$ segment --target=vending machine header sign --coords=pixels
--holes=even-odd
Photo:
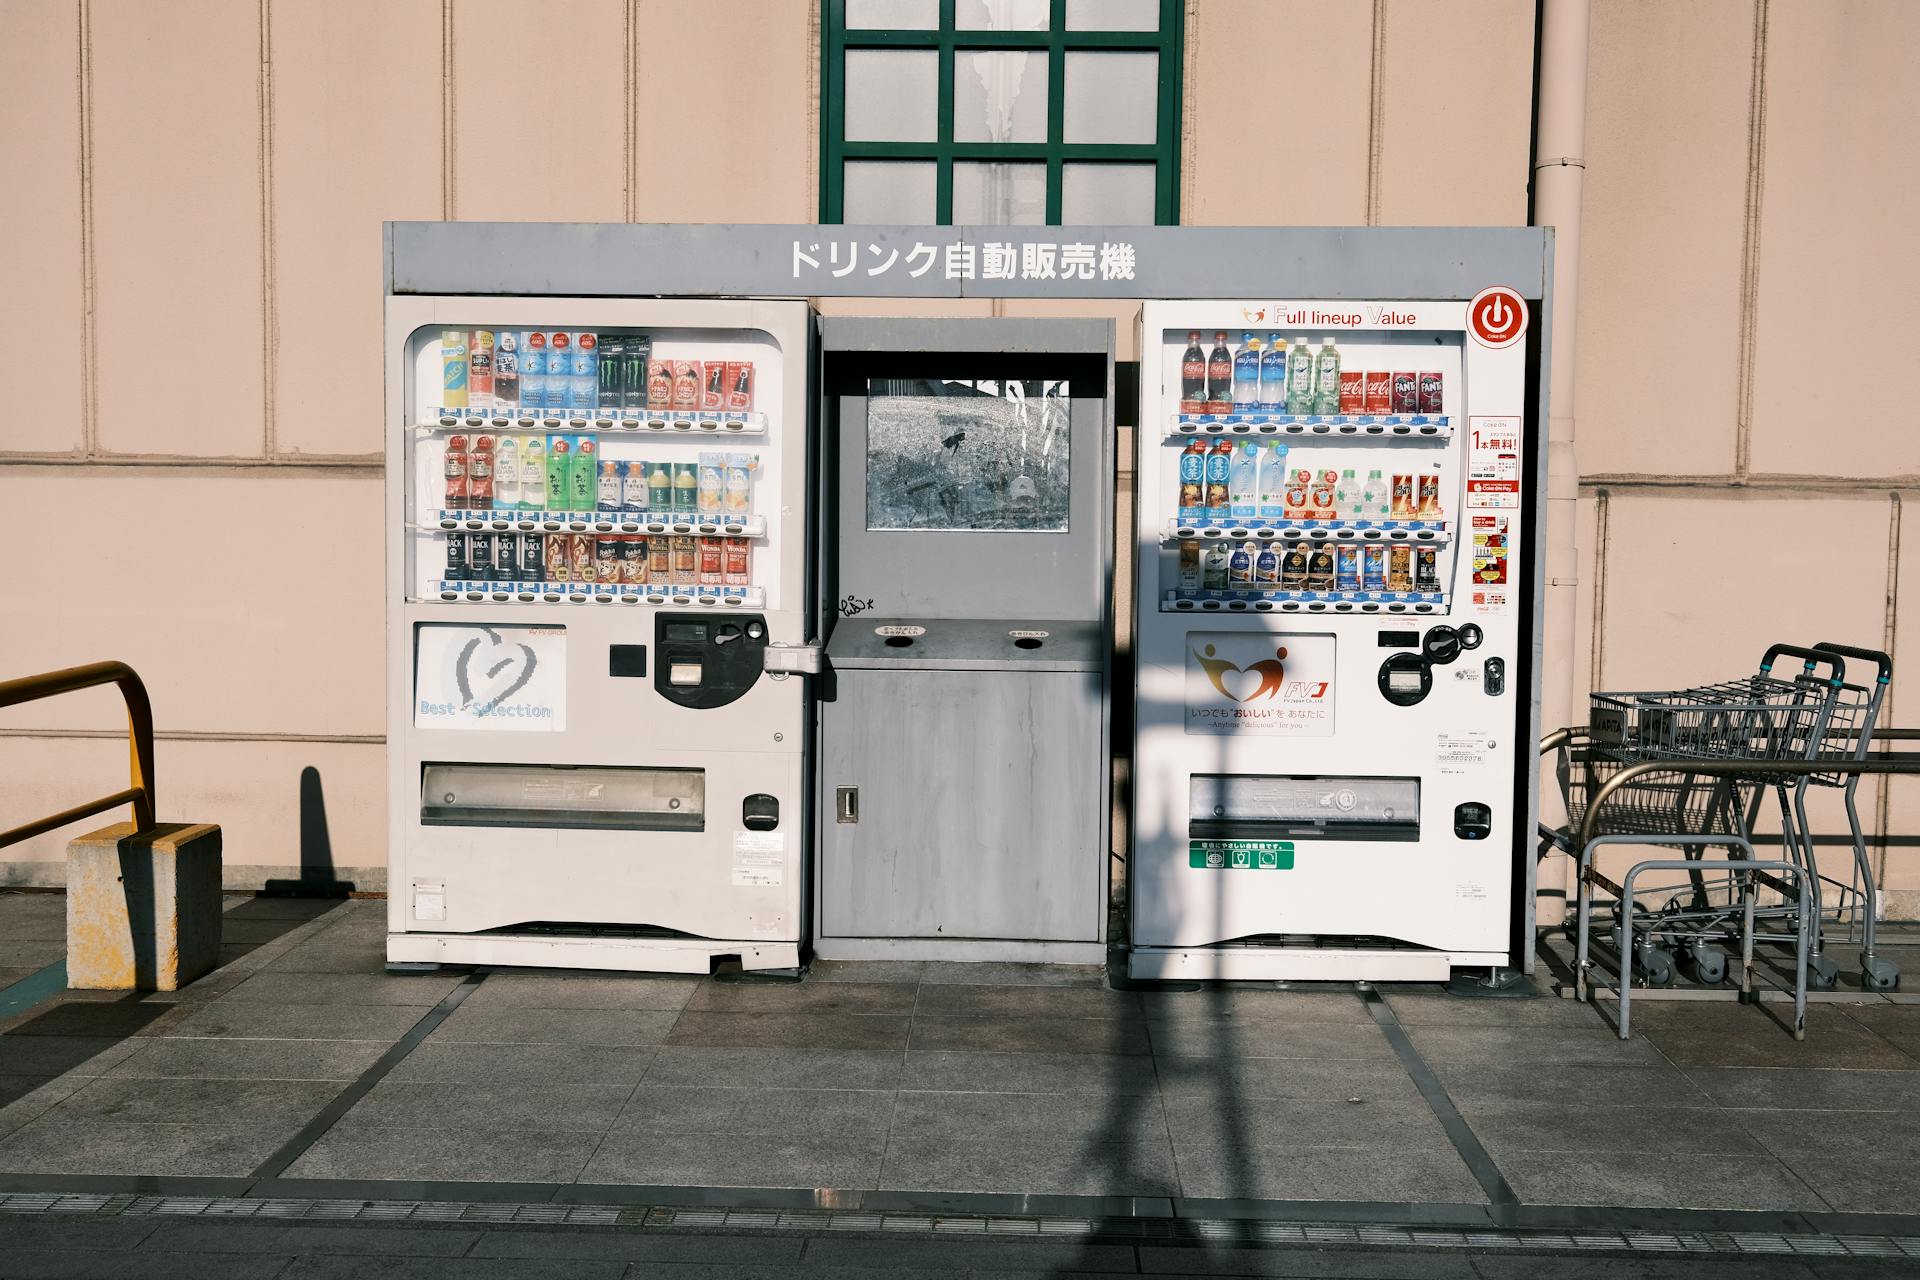
[[[1505,300],[1544,297],[1552,231],[1544,228],[1310,228],[1130,226],[986,226],[638,224],[393,222],[386,224],[388,289],[397,294],[487,294],[598,297],[973,297],[1155,299],[1214,297],[1288,297],[1462,300],[1497,289]],[[1511,324],[1512,309],[1504,300],[1489,312],[1489,325]]]

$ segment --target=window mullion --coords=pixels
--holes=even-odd
[[[1064,54],[1066,11],[1066,0],[1051,0],[1050,9],[1048,59],[1048,129],[1045,220],[1048,225],[1059,225],[1062,217],[1062,189],[1063,173],[1061,148],[1064,142]]]
[[[936,204],[935,220],[938,225],[951,225],[952,217],[955,63],[956,54],[954,41],[956,0],[940,0],[940,38],[938,67]]]

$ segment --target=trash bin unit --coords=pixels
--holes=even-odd
[[[824,400],[822,614],[833,618],[819,690],[814,952],[821,957],[1099,962],[1104,959],[1109,841],[1108,673],[1110,648],[1112,323],[1096,321],[826,319],[822,326]]]

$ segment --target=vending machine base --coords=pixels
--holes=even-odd
[[[798,969],[798,943],[677,938],[555,938],[538,936],[405,933],[388,935],[388,968],[413,970],[426,965],[544,967],[615,971],[709,974],[720,960],[736,960],[744,971]]]
[[[1262,946],[1176,948],[1136,947],[1129,956],[1129,977],[1142,980],[1445,982],[1454,968],[1499,966],[1508,963],[1507,952],[1466,953],[1376,948]]]

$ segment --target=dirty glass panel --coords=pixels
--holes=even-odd
[[[1067,532],[1069,527],[1069,385],[1063,380],[872,379],[869,383],[867,438],[867,528],[872,531]]]

